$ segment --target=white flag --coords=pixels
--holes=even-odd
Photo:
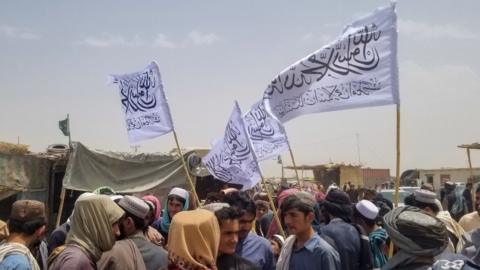
[[[217,142],[208,154],[203,158],[203,162],[214,177],[223,181],[230,183],[243,185],[242,190],[250,189],[256,185],[261,178],[260,173],[260,169],[253,150],[247,136],[245,127],[241,116],[241,112],[237,102],[235,102],[235,106],[226,127],[223,139]]]
[[[266,111],[262,101],[260,101],[252,106],[250,110],[243,117],[246,129],[256,155],[258,161],[269,159],[271,159],[287,151],[288,151],[288,144],[286,134],[283,126]]]
[[[125,114],[125,118],[129,142],[133,143],[163,135],[173,130],[173,125],[168,104],[165,95],[158,65],[154,61],[142,71],[134,73],[122,75],[112,75],[113,79],[113,83],[119,84],[121,105]]]
[[[378,9],[372,13],[346,26],[342,35],[335,41],[313,53],[287,68],[274,78],[264,93],[264,101],[266,109],[272,113],[277,119],[283,123],[296,117],[305,114],[391,104],[399,104],[398,89],[397,38],[395,4]]]

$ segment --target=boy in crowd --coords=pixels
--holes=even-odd
[[[256,207],[254,201],[244,192],[233,191],[225,195],[225,202],[239,211],[241,215],[239,219],[239,235],[238,233],[239,240],[236,249],[236,254],[253,263],[257,266],[261,267],[262,270],[271,270],[274,266],[274,258],[271,246],[268,240],[252,232],[253,227],[256,214]]]
[[[281,216],[288,230],[291,235],[286,239],[285,244],[280,254],[277,264],[276,269],[279,270],[296,269],[300,270],[327,269],[331,270],[340,269],[340,258],[338,252],[312,229],[312,223],[315,217],[314,213],[314,209],[316,202],[314,198],[311,194],[304,192],[300,192],[289,195],[284,201],[281,206]]]
[[[239,227],[239,219],[241,215],[235,208],[229,207],[224,207],[214,212],[220,227],[220,241],[217,262],[217,268],[224,270],[244,270],[255,269],[259,270],[260,268],[255,266],[254,264],[236,254],[235,251],[238,241]]]

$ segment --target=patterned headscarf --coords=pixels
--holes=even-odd
[[[112,225],[117,222],[124,215],[124,211],[118,206],[106,195],[94,195],[78,199],[75,203],[74,212],[71,218],[71,225],[66,240],[66,244],[73,244],[78,246],[83,249],[86,253],[91,254],[93,260],[96,261],[101,257],[102,253],[111,249],[116,241],[115,236],[112,230]]]
[[[197,210],[185,211],[178,213],[173,217],[170,229],[169,237],[176,240],[169,242],[169,264],[183,270],[198,269],[216,269],[216,262],[220,238],[220,229],[217,219],[213,213],[207,210],[201,209],[195,209]],[[196,241],[189,241],[194,238]]]

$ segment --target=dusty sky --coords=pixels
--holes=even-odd
[[[323,46],[341,33],[343,26],[358,17],[388,3],[380,0],[354,1],[212,1],[29,1],[3,1],[0,11],[0,141],[17,142],[17,137],[34,151],[43,151],[49,144],[68,142],[58,129],[58,121],[70,113],[72,138],[94,148],[123,151],[132,151],[127,139],[117,88],[106,84],[108,74],[120,74],[142,69],[153,59],[159,63],[176,128],[181,144],[186,147],[208,147],[213,139],[221,136],[236,98],[244,111],[259,99],[270,80],[287,66]],[[455,146],[465,143],[480,142],[480,66],[479,1],[398,1],[400,98],[401,102],[401,170],[412,168],[467,167],[466,152]],[[393,176],[395,165],[395,106],[380,107],[307,115],[288,122],[286,128],[298,164],[319,164],[330,162],[360,163],[373,168],[390,168]],[[139,152],[167,152],[175,146],[172,135],[162,137],[140,144]],[[274,160],[260,164],[266,176],[280,175],[280,168]],[[474,166],[480,166],[480,150],[472,154]],[[283,155],[285,163],[290,164],[289,155]]]

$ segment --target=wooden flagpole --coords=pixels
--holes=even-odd
[[[182,162],[185,172],[186,175],[192,191],[193,192],[195,197],[199,207],[200,205],[201,207],[200,201],[193,182],[189,171],[186,163],[184,159],[182,151],[179,144],[177,135],[175,129],[173,129],[173,133],[175,142],[177,147],[177,151]]]
[[[395,189],[395,207],[398,207],[399,200],[399,196],[400,176],[400,106],[401,105],[397,104],[397,110],[396,119],[397,123],[396,128],[396,168]]]
[[[470,177],[473,184],[473,170],[471,160],[470,148],[467,147],[467,155],[469,167],[470,173]]]
[[[290,155],[296,176],[300,191],[302,189],[302,185],[300,181],[300,177],[299,176],[297,166],[294,157],[293,153],[288,136],[284,127],[283,126],[283,130],[285,135],[286,140],[289,150]]]
[[[63,211],[65,195],[66,191],[64,187],[62,182],[62,187],[60,197],[60,203],[57,215],[56,224],[55,228],[59,227],[61,220],[62,213]]]
[[[294,168],[297,180],[299,187],[300,191],[302,188],[302,186],[298,172],[297,166],[295,161],[292,149],[289,141],[287,137],[287,142],[291,158]]]
[[[66,191],[64,187],[63,186],[63,181],[62,183],[62,187],[60,195],[60,203],[57,216],[56,223],[56,228],[60,225],[62,214],[64,206],[65,196]],[[70,123],[69,114],[67,114],[67,121],[68,141],[68,155],[69,153],[70,155],[72,146],[71,139]]]
[[[261,179],[264,186],[266,190],[268,198],[269,198],[270,205],[274,214],[275,219],[280,230],[280,232],[285,239],[286,235],[281,224],[280,218],[279,218],[277,209],[276,208],[274,204],[273,199],[271,195],[271,193],[261,172],[260,173]],[[258,165],[258,162],[257,163]]]
[[[71,146],[71,138],[70,123],[69,114],[67,114],[67,127],[68,133],[69,145],[69,149]]]
[[[397,104],[396,113],[396,164],[396,171],[395,186],[394,207],[398,207],[399,199],[400,174],[400,106],[401,105]],[[390,242],[389,255],[390,259],[393,255],[393,242]]]

